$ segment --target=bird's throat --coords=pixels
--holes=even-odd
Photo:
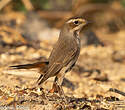
[[[73,32],[75,33],[74,34],[77,44],[80,45],[80,39],[79,35],[80,31],[78,30]]]

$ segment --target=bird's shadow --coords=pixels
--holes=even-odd
[[[100,75],[101,74],[101,70],[99,69],[86,69],[83,67],[79,65],[76,65],[73,69],[73,71],[77,73],[79,75],[86,73],[89,73],[83,77],[90,77],[94,72],[98,72],[96,73]]]
[[[88,70],[83,67],[79,65],[75,65],[77,66],[73,67],[73,71],[75,72],[80,76],[82,74],[87,73],[89,73],[83,76],[85,77],[89,77],[95,72],[97,72],[97,74],[101,74],[101,71],[98,69],[94,69]],[[68,79],[66,78],[64,78],[62,85],[63,86],[64,86],[71,89],[73,91],[78,88],[75,84]]]

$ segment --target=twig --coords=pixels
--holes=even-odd
[[[11,0],[0,0],[0,10],[6,6]]]
[[[109,91],[117,93],[123,96],[125,96],[125,92],[119,91],[119,90],[114,88],[110,88]]]
[[[22,0],[23,3],[28,11],[30,11],[34,9],[32,3],[31,4],[30,0]]]
[[[71,17],[72,15],[73,14],[69,11],[64,11],[66,12],[62,11],[38,11],[38,13],[42,18],[52,20],[62,19]]]

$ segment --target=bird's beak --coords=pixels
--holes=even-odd
[[[85,26],[91,24],[93,22],[89,21],[85,20],[84,22],[83,20],[83,25],[81,26]]]
[[[84,20],[83,19],[82,23],[83,21],[82,26],[85,26],[93,22],[85,20]]]
[[[86,25],[89,24],[93,23],[91,22],[93,21],[86,21]]]

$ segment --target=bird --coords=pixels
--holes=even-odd
[[[53,48],[47,61],[32,63],[34,64],[29,64],[19,65],[11,66],[12,68],[17,69],[24,69],[39,68],[41,72],[41,74],[37,81],[37,84],[40,85],[45,82],[48,78],[56,76],[55,77],[52,89],[51,88],[50,92],[58,92],[59,94],[64,96],[64,92],[62,88],[62,84],[65,74],[70,71],[75,64],[79,56],[80,52],[80,38],[79,34],[81,30],[81,29],[85,29],[83,27],[87,25],[89,23],[84,18],[80,17],[74,17],[72,18],[71,18],[66,21],[61,29],[58,40],[57,41],[53,47]]]

